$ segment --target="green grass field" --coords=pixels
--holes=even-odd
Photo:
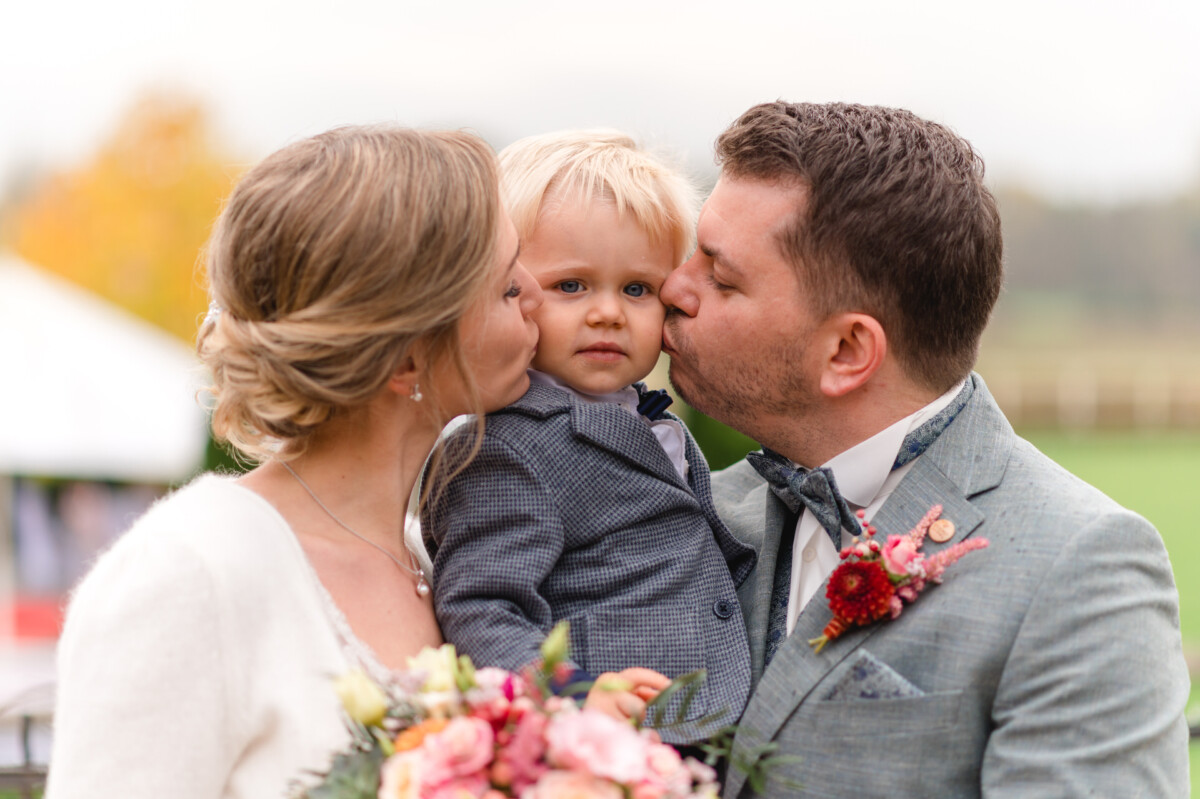
[[[1051,458],[1127,507],[1146,517],[1161,533],[1170,557],[1180,595],[1182,633],[1186,645],[1200,649],[1200,535],[1196,535],[1196,524],[1200,517],[1200,434],[1166,433],[1155,434],[1117,433],[1074,434],[1057,432],[1025,431],[1024,435]]]

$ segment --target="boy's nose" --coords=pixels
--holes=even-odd
[[[597,292],[594,296],[593,301],[589,306],[587,318],[588,323],[592,325],[606,324],[611,325],[619,325],[624,323],[624,308],[619,299],[606,292]]]

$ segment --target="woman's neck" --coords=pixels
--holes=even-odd
[[[242,479],[246,485],[272,501],[288,518],[294,514],[302,518],[326,512],[358,534],[408,562],[401,533],[408,502],[429,453],[440,431],[413,409],[383,408],[375,404],[354,415],[330,421],[310,443],[303,454],[289,461],[293,475],[279,463],[267,463]],[[328,524],[304,524],[304,529],[327,530],[335,540],[344,534]]]

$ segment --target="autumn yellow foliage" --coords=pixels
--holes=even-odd
[[[153,93],[136,103],[93,157],[80,167],[47,177],[9,214],[4,234],[8,246],[29,262],[79,284],[190,342],[207,304],[199,255],[224,198],[231,190],[242,167],[231,166],[214,145],[207,112],[196,99]]]

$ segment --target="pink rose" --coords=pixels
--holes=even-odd
[[[424,773],[423,755],[419,749],[394,754],[384,762],[381,771],[381,783],[377,799],[420,799]]]
[[[705,784],[716,784],[717,780],[717,773],[714,768],[694,758],[689,757],[684,760],[685,766],[690,775],[691,779],[698,783]]]
[[[888,571],[897,576],[910,576],[910,568],[914,561],[918,560],[921,556],[913,542],[908,536],[890,535],[882,551],[882,560]]]
[[[499,754],[499,761],[494,773],[498,771],[500,779],[511,785],[514,792],[519,794],[526,787],[536,782],[547,769],[543,759],[546,749],[545,731],[548,719],[539,712],[531,710],[521,716],[507,745]]]
[[[633,784],[642,779],[646,772],[646,751],[648,744],[630,725],[599,712],[586,711],[557,716],[551,720],[546,732],[546,739],[549,743],[547,757],[552,764],[575,770],[585,770],[599,777],[605,777],[623,784]]]
[[[671,746],[660,743],[649,743],[646,752],[646,772],[642,780],[632,788],[633,799],[660,799],[664,797],[687,796],[692,788],[692,775],[678,752]]]
[[[520,794],[521,799],[623,799],[623,791],[613,784],[589,774],[571,771],[549,771],[539,779],[536,784]]]
[[[507,719],[512,701],[518,693],[517,682],[509,672],[501,669],[488,667],[477,670],[475,674],[475,685],[465,693],[464,698],[473,715],[484,719],[492,723],[494,727],[502,725]]]
[[[647,752],[647,765],[654,774],[664,777],[670,776],[682,768],[682,759],[677,750],[667,744],[654,743],[649,745]]]
[[[484,720],[472,717],[458,717],[451,720],[443,731],[428,736],[419,749],[426,755],[426,772],[423,783],[428,786],[436,786],[460,778],[478,775],[494,758],[494,735],[491,725]]]
[[[478,799],[486,794],[490,788],[486,779],[477,775],[470,777],[460,777],[439,785],[431,791],[423,794],[421,799]]]

